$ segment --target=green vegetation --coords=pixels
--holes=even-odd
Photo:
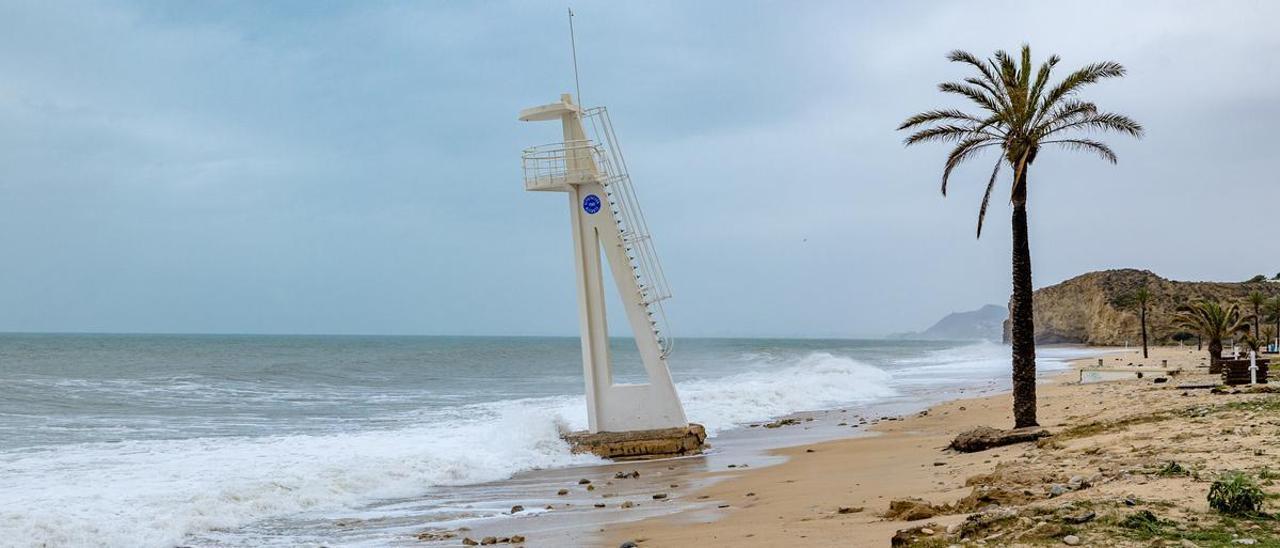
[[[1056,84],[1050,85],[1050,76],[1060,59],[1053,54],[1035,70],[1029,45],[1023,45],[1019,59],[1001,50],[985,61],[965,51],[951,51],[948,60],[966,65],[977,73],[959,82],[940,83],[940,92],[962,96],[978,106],[979,115],[955,109],[930,110],[909,117],[897,129],[915,131],[905,139],[905,145],[938,142],[954,144],[943,169],[941,189],[945,197],[949,175],[959,165],[990,148],[1000,152],[990,176],[978,214],[977,234],[980,238],[984,217],[1002,167],[1007,164],[1012,172],[1011,199],[1013,207],[1013,288],[1010,310],[1015,427],[1037,426],[1032,276],[1027,215],[1029,172],[1042,146],[1052,145],[1070,150],[1091,152],[1114,164],[1118,157],[1107,144],[1079,135],[1085,131],[1114,132],[1140,138],[1144,130],[1139,123],[1123,115],[1100,111],[1096,104],[1078,98],[1084,86],[1125,75],[1125,67],[1115,62],[1092,63],[1071,73]]]
[[[1225,514],[1249,516],[1261,514],[1265,494],[1252,478],[1241,472],[1232,472],[1223,475],[1211,485],[1208,495],[1208,501],[1211,508]]]
[[[1176,462],[1170,460],[1161,470],[1157,472],[1157,475],[1164,477],[1177,477],[1190,475],[1190,472],[1185,468]]]
[[[1261,309],[1268,299],[1259,291],[1253,290],[1247,296],[1247,301],[1252,307],[1253,311],[1252,320],[1254,333],[1253,334],[1255,339],[1261,339],[1260,326],[1263,317],[1261,313]]]
[[[1178,325],[1199,334],[1209,342],[1208,349],[1211,361],[1216,361],[1220,359],[1223,347],[1223,339],[1247,331],[1247,324],[1241,316],[1237,305],[1233,304],[1224,308],[1220,303],[1209,301],[1202,301],[1191,305],[1187,305],[1180,308],[1176,321]]]

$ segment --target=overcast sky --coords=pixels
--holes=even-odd
[[[555,125],[518,123],[518,109],[553,101],[573,86],[564,3],[186,2],[87,3],[0,2],[0,331],[47,331],[571,335],[578,329],[565,195],[522,191],[520,148],[557,139]],[[1145,124],[1145,140],[1107,137],[1121,158],[1116,167],[1077,152],[1042,152],[1031,175],[1030,217],[1035,284],[1043,287],[1095,268],[1140,267],[1174,279],[1239,280],[1280,269],[1276,253],[1280,108],[1280,3],[1266,2],[575,2],[583,102],[608,105],[675,296],[668,308],[677,336],[871,336],[926,327],[945,313],[1007,301],[1010,288],[1009,186],[1002,184],[982,240],[974,239],[974,221],[991,156],[959,172],[946,199],[938,193],[944,145],[903,148],[896,124],[915,111],[960,104],[936,92],[936,83],[969,75],[943,56],[957,47],[985,56],[1029,41],[1037,58],[1057,52],[1064,70],[1102,59],[1122,62],[1130,75],[1089,88],[1086,97]]]

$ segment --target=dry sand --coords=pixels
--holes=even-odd
[[[963,455],[945,449],[958,432],[980,425],[1007,427],[1012,423],[1009,394],[946,403],[904,420],[881,422],[873,428],[878,435],[778,450],[789,460],[777,466],[709,472],[723,479],[702,490],[681,495],[703,505],[674,515],[607,526],[599,543],[609,547],[633,540],[641,546],[888,546],[898,530],[917,528],[912,544],[920,546],[1058,544],[1072,534],[1084,545],[1240,545],[1253,538],[1260,545],[1280,545],[1280,524],[1266,520],[1224,518],[1207,507],[1206,496],[1211,481],[1227,470],[1249,471],[1273,495],[1268,467],[1280,472],[1280,395],[1259,393],[1213,394],[1207,389],[1178,390],[1177,385],[1211,383],[1202,352],[1180,348],[1157,348],[1146,361],[1135,350],[1105,355],[1108,366],[1143,363],[1149,369],[1164,360],[1187,371],[1157,385],[1149,373],[1146,379],[1081,385],[1075,370],[1043,382],[1039,391],[1039,421],[1055,435],[1048,439]],[[915,497],[936,505],[956,505],[935,516],[910,522],[884,517],[892,500]],[[1127,519],[1146,509],[1162,521],[1147,525]],[[1189,471],[1186,476],[1166,467],[1172,461]],[[1094,358],[1077,362],[1077,366],[1096,365]],[[1055,484],[1066,493],[1050,495]]]

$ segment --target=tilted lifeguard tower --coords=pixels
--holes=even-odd
[[[661,302],[671,297],[605,107],[580,108],[569,94],[562,94],[559,102],[521,110],[520,121],[561,121],[564,142],[529,148],[522,155],[526,191],[566,192],[569,196],[589,431],[565,436],[580,449],[611,458],[640,458],[696,453],[706,438],[701,426],[688,423],[665,360],[673,347]],[[649,381],[644,384],[619,384],[614,382],[606,318],[602,250],[624,307]]]

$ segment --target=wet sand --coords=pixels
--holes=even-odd
[[[1230,520],[1210,512],[1204,498],[1211,480],[1227,470],[1243,470],[1266,479],[1268,466],[1278,467],[1276,429],[1280,416],[1267,413],[1278,397],[1267,394],[1212,394],[1209,390],[1176,388],[1184,384],[1213,384],[1216,379],[1208,375],[1203,352],[1177,347],[1155,349],[1150,359],[1143,360],[1138,350],[1104,356],[1108,367],[1142,363],[1149,371],[1143,380],[1080,384],[1077,370],[1064,373],[1042,382],[1039,392],[1039,419],[1055,435],[1048,440],[965,454],[945,450],[956,433],[980,425],[1007,427],[1012,424],[1010,395],[1004,394],[944,403],[904,420],[886,421],[872,427],[873,436],[825,442],[770,451],[786,461],[774,466],[730,469],[711,461],[700,477],[716,481],[678,496],[706,502],[672,514],[605,526],[599,536],[580,539],[583,546],[615,546],[630,540],[642,546],[887,546],[897,531],[916,528],[915,536],[939,546],[982,540],[981,544],[1060,543],[1069,534],[1087,544],[1150,546],[1150,537],[1215,546],[1215,539],[1252,538],[1264,544],[1280,532],[1275,524]],[[884,517],[891,500],[916,497],[935,505],[957,505],[928,518],[909,521]],[[1135,512],[1148,508],[1162,519],[1152,532],[1138,534],[1116,525]],[[1160,384],[1149,370],[1162,360],[1187,371]],[[981,510],[1006,513],[992,525],[966,525],[967,539],[960,535],[962,522],[979,522]],[[1184,475],[1162,473],[1170,461],[1192,471]],[[1074,480],[1082,483],[1055,494],[1049,491]],[[1088,507],[1094,516],[1064,516]],[[1097,358],[1076,361],[1078,366],[1096,365]]]

